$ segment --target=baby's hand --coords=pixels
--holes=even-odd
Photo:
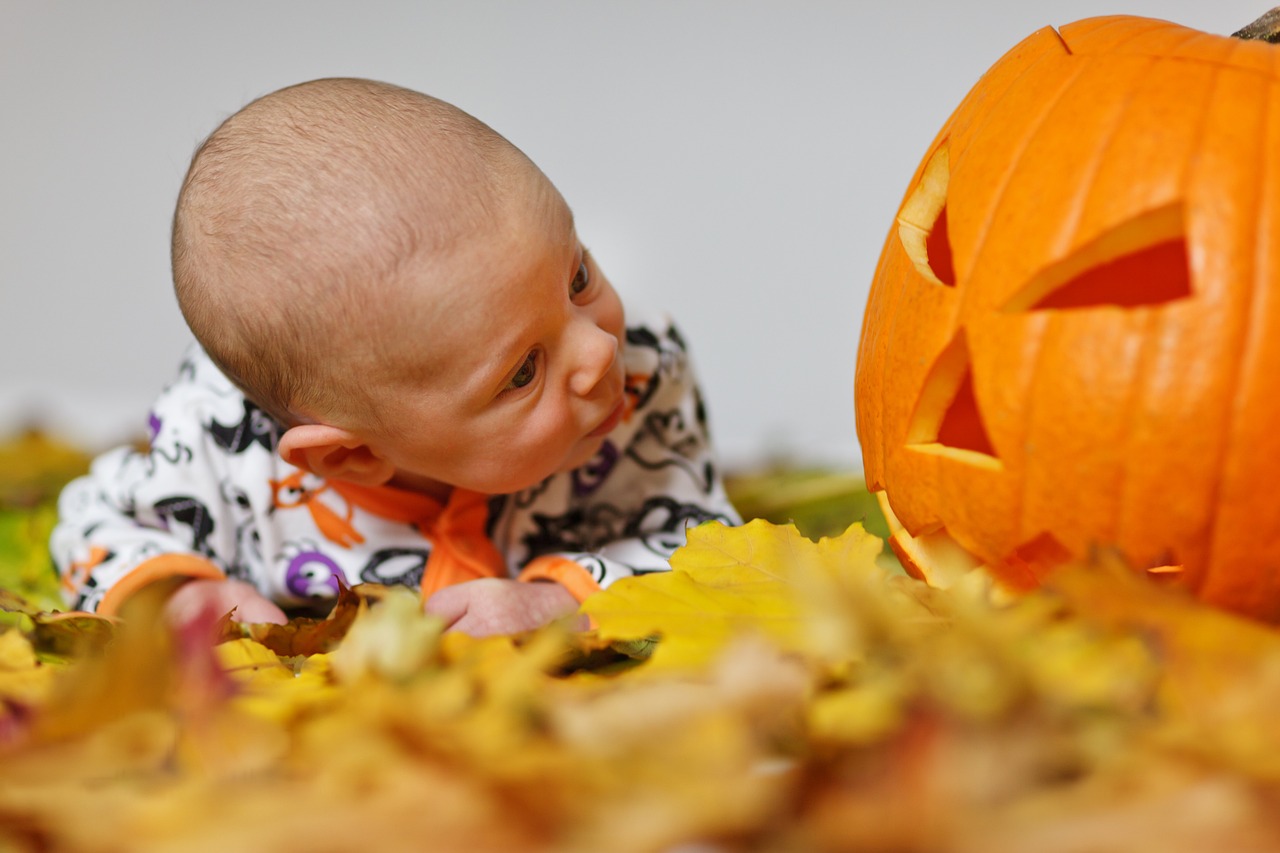
[[[221,580],[197,579],[186,582],[171,595],[165,608],[167,618],[174,627],[182,627],[211,610],[219,617],[233,610],[232,619],[238,622],[252,623],[265,622],[285,624],[288,620],[281,608],[260,594],[254,586],[243,581],[233,579]]]
[[[444,619],[448,630],[456,630],[476,637],[515,633],[540,627],[575,612],[579,606],[577,600],[560,584],[547,581],[522,582],[509,579],[487,578],[460,583],[440,590],[429,597],[424,606],[426,612]]]

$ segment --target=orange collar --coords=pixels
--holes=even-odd
[[[486,534],[489,496],[456,487],[445,504],[430,496],[389,486],[370,487],[334,480],[330,486],[351,503],[373,514],[390,520],[414,525],[433,544],[421,585],[422,601],[443,587],[470,580],[487,577],[505,577],[507,573],[504,558]]]

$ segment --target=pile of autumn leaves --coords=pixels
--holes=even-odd
[[[997,605],[979,578],[945,591],[930,589],[878,564],[881,541],[856,525],[841,537],[811,542],[791,528],[756,521],[737,529],[704,525],[675,557],[673,572],[619,583],[587,604],[596,630],[580,634],[554,627],[516,638],[475,639],[440,632],[408,592],[370,587],[347,592],[327,619],[242,629],[214,615],[180,636],[159,631],[144,595],[121,625],[32,613],[0,636],[0,850],[168,851],[465,850],[666,851],[1176,851],[1280,849],[1280,633],[1212,611],[1108,563],[1062,570],[1051,589]]]

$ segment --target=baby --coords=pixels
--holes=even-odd
[[[688,526],[713,519],[737,523],[713,462],[703,408],[680,334],[666,319],[626,323],[620,299],[576,234],[573,214],[552,184],[525,155],[479,120],[430,96],[371,80],[325,79],[290,87],[256,100],[224,122],[197,150],[178,198],[173,230],[173,272],[178,303],[197,341],[150,413],[150,448],[108,451],[63,492],[51,544],[69,606],[112,614],[135,592],[158,579],[183,579],[167,605],[178,622],[212,606],[245,622],[284,622],[286,609],[329,600],[343,583],[375,582],[420,588],[425,608],[456,630],[478,635],[528,630],[575,611],[579,601],[622,576],[666,569]]]

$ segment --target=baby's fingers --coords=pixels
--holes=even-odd
[[[423,608],[425,613],[439,618],[444,621],[446,629],[452,628],[466,615],[470,605],[470,597],[467,591],[460,585],[455,585],[440,590],[431,595],[424,604]]]

